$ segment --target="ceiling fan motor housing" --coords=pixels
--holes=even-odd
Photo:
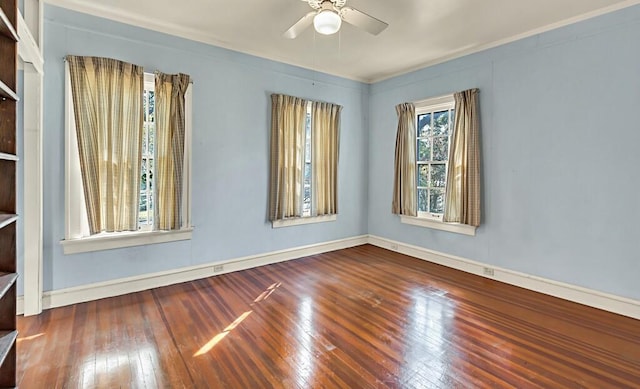
[[[346,4],[346,0],[306,0],[309,5],[313,8],[318,10],[323,9],[329,9],[327,7],[331,8],[337,11],[341,8]]]
[[[364,30],[376,36],[385,29],[388,24],[365,13],[354,8],[345,6],[347,0],[302,0],[307,2],[314,11],[308,13],[301,18],[283,34],[286,38],[294,39],[308,27],[313,24],[316,31],[322,34],[329,35],[336,33],[340,28],[343,20],[347,23]]]

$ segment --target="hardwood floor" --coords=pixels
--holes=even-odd
[[[438,266],[373,246],[367,245],[297,260],[133,294],[49,310],[36,317],[19,317],[18,378],[20,388],[471,388],[482,387],[503,388],[640,388],[640,321],[630,319]]]

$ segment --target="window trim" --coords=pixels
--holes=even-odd
[[[189,85],[185,94],[185,154],[183,182],[183,226],[177,230],[167,231],[149,230],[129,231],[97,234],[93,236],[88,235],[89,231],[85,206],[72,206],[76,204],[85,204],[79,161],[78,153],[78,148],[76,139],[73,101],[71,91],[71,79],[68,64],[65,60],[65,176],[65,237],[60,241],[65,255],[159,243],[163,243],[191,239],[193,229],[191,216],[192,172],[192,139],[193,113],[192,84]],[[150,77],[155,78],[155,74],[144,72],[145,81]]]
[[[193,227],[170,231],[130,231],[114,233],[103,233],[81,238],[73,239],[60,240],[65,255],[129,247],[152,244],[186,240],[192,240]]]
[[[443,222],[443,221],[433,218],[417,217],[408,216],[404,215],[400,215],[401,223],[427,228],[445,231],[455,233],[471,236],[475,236],[476,228],[477,227],[464,224]]]
[[[337,220],[337,214],[332,214],[330,215],[311,216],[299,217],[295,217],[272,221],[272,228],[280,228],[300,225],[309,224],[321,223],[335,221]]]
[[[441,215],[435,215],[429,212],[418,212],[417,216],[399,215],[401,223],[427,228],[462,234],[471,236],[475,236],[476,227],[458,223],[453,223],[443,222]],[[417,137],[417,120],[418,116],[427,112],[435,112],[443,110],[449,110],[455,102],[453,94],[420,100],[414,103],[415,111],[415,124],[414,129]],[[417,195],[417,185],[418,163],[416,154],[416,197]]]

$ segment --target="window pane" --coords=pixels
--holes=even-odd
[[[418,137],[426,137],[430,135],[431,131],[431,115],[430,113],[428,114],[418,115],[418,127],[417,131]]]
[[[429,169],[429,165],[419,165],[418,168],[418,186],[421,187],[427,187],[428,185]]]
[[[438,137],[433,139],[433,161],[447,161],[448,157],[448,137]]]
[[[305,162],[304,173],[304,179],[305,185],[307,185],[311,183],[311,164],[312,163],[308,162],[306,164]]]
[[[149,190],[152,190],[153,188],[154,176],[153,178],[154,167],[154,163],[153,159],[148,159],[148,164],[149,168],[148,172],[149,176],[148,178],[149,186]]]
[[[147,121],[147,90],[143,90],[143,101],[142,99],[143,105],[143,121]]]
[[[153,91],[149,91],[149,107],[148,111],[149,113],[147,121],[152,122],[154,122],[154,116],[155,109],[154,111],[155,105],[155,96]]]
[[[434,113],[433,136],[448,135],[449,129],[449,111],[443,111]]]
[[[303,200],[305,205],[310,204],[311,196],[311,186],[309,185],[305,185],[304,188],[304,200]]]
[[[148,154],[152,156],[153,156],[154,152],[155,136],[155,126],[153,123],[149,123],[151,124],[148,124]]]
[[[450,123],[450,127],[451,133],[454,129],[455,123],[455,109],[451,109]]]
[[[418,140],[418,161],[430,161],[431,159],[431,139],[422,139]]]
[[[140,205],[141,217],[142,215],[142,211],[146,211],[147,209],[147,198],[146,194],[142,194],[140,198]]]
[[[141,178],[140,185],[141,191],[145,191],[147,187],[147,162],[145,158],[143,158],[141,162]]]
[[[429,186],[434,187],[444,188],[445,184],[446,176],[446,164],[431,164],[431,177]]]
[[[147,150],[147,127],[146,123],[143,127],[142,144],[142,155],[146,155],[148,151]]]
[[[139,217],[139,223],[146,223],[148,219],[147,216],[148,212],[147,211],[148,207],[147,206],[147,199],[146,194],[142,194],[140,198]]]
[[[147,219],[149,224],[152,224],[153,222],[153,218],[154,200],[152,192],[151,191],[148,198],[148,202]]]
[[[311,120],[310,115],[311,114],[307,113],[305,128],[305,162],[311,162]]]
[[[428,208],[428,189],[418,189],[418,211],[421,212],[427,212]]]
[[[304,190],[303,207],[302,216],[310,216],[311,214],[311,186],[307,184],[304,185]]]
[[[444,211],[444,191],[440,190],[430,190],[430,199],[429,212],[433,213],[442,214]]]

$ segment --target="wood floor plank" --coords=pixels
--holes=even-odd
[[[439,388],[640,388],[640,321],[609,313],[472,275],[368,245],[112,298],[44,311],[40,316],[18,318],[18,384],[23,388]]]

